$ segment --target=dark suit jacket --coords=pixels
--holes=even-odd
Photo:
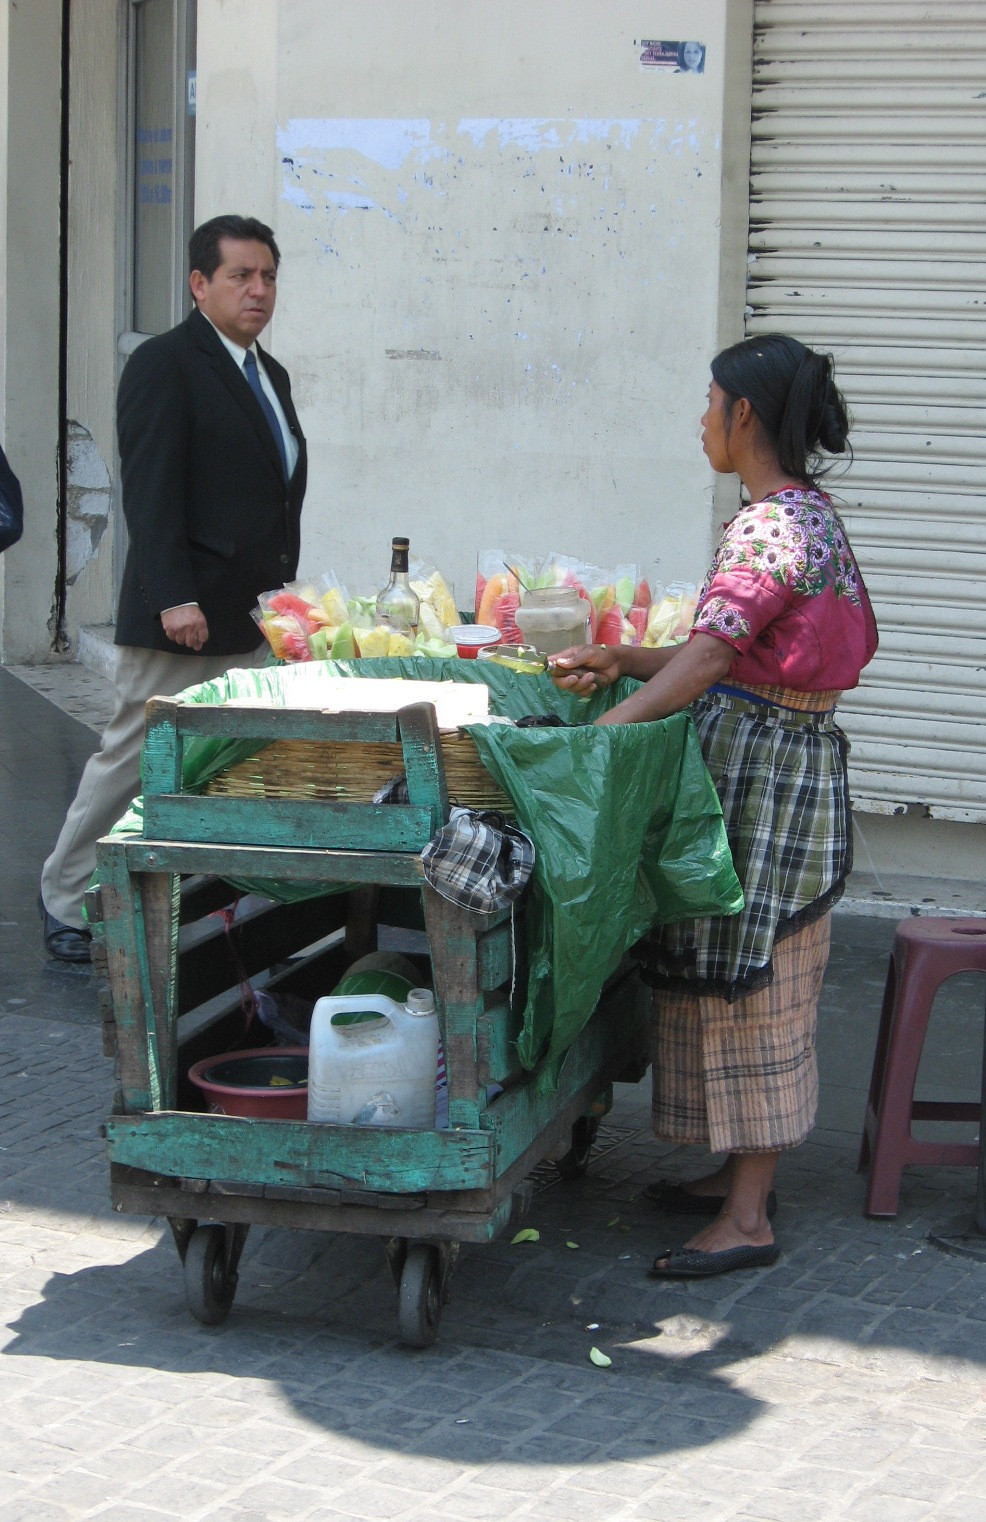
[[[178,604],[198,602],[209,625],[209,637],[201,655],[234,655],[255,649],[262,636],[249,614],[260,594],[293,579],[297,571],[301,509],[307,474],[307,453],[285,369],[262,350],[260,355],[300,449],[292,481],[285,486],[277,445],[255,395],[210,323],[196,310],[172,331],[146,340],[131,356],[122,375],[118,397],[118,429],[123,509],[131,537],[122,582],[115,637],[118,644],[185,654],[164,634],[159,613]]]

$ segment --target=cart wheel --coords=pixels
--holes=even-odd
[[[408,1249],[401,1276],[399,1291],[399,1327],[402,1341],[409,1346],[424,1348],[433,1344],[437,1336],[441,1313],[441,1279],[438,1249],[426,1244],[416,1244]]]
[[[198,1226],[189,1239],[184,1262],[184,1280],[187,1306],[192,1315],[205,1325],[218,1325],[226,1319],[233,1302],[238,1277],[235,1271],[228,1272],[226,1258],[226,1231],[222,1225]]]
[[[594,1116],[581,1116],[572,1127],[572,1146],[568,1153],[555,1160],[555,1167],[563,1179],[570,1180],[579,1179],[586,1173],[592,1146],[595,1140],[599,1126],[599,1118]]]

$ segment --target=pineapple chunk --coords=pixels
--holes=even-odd
[[[445,627],[434,608],[427,601],[421,601],[419,609],[419,632],[423,632],[428,638],[443,639]]]
[[[361,657],[368,658],[374,658],[387,656],[392,635],[391,629],[385,625],[378,625],[372,628],[358,630],[357,637]]]
[[[345,602],[338,589],[333,587],[326,591],[319,601],[326,616],[328,625],[337,627],[349,621],[349,616]]]
[[[389,631],[389,640],[386,654],[391,657],[414,655],[414,644],[412,638],[404,634],[394,631]]]
[[[435,571],[428,580],[433,590],[429,600],[435,611],[442,625],[446,628],[458,625],[460,620],[452,595],[440,572]]]

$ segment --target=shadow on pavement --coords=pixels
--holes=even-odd
[[[775,1228],[786,1252],[775,1269],[678,1286],[650,1281],[645,1269],[657,1249],[687,1233],[647,1204],[639,1189],[663,1164],[683,1175],[682,1155],[662,1150],[644,1131],[613,1129],[597,1177],[540,1188],[528,1217],[541,1241],[462,1249],[436,1347],[419,1353],[397,1343],[395,1290],[378,1239],[253,1229],[244,1252],[236,1301],[224,1326],[204,1329],[185,1310],[181,1267],[169,1235],[120,1263],[51,1275],[40,1299],[12,1320],[8,1356],[73,1360],[181,1376],[174,1390],[191,1391],[184,1377],[203,1371],[230,1376],[229,1400],[289,1407],[309,1424],[390,1451],[476,1462],[544,1464],[657,1457],[742,1433],[757,1417],[763,1403],[742,1386],[742,1370],[768,1353],[788,1350],[794,1380],[806,1360],[864,1371],[892,1355],[897,1373],[922,1366],[944,1380],[957,1370],[986,1366],[986,1267],[939,1253],[926,1242],[930,1215],[948,1195],[953,1213],[975,1184],[971,1169],[912,1188],[909,1206],[896,1221],[868,1221],[860,1215],[861,1186],[845,1144],[811,1143],[785,1161]],[[612,1357],[612,1368],[599,1370],[587,1360],[592,1345]],[[631,1396],[636,1426],[624,1415]]]

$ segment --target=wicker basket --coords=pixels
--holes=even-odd
[[[359,803],[370,802],[377,791],[405,771],[401,744],[277,740],[253,756],[229,766],[209,781],[204,792],[210,796],[300,798]],[[513,816],[515,806],[481,762],[475,744],[466,733],[442,735],[442,748],[450,802],[475,809],[496,809]]]

